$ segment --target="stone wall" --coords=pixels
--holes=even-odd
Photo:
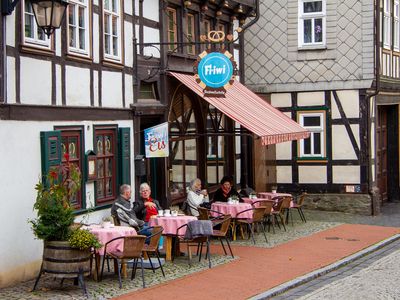
[[[334,211],[350,213],[364,215],[372,215],[371,196],[367,194],[307,194],[304,204],[305,208],[320,210],[330,211]]]

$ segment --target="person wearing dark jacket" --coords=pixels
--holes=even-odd
[[[233,178],[230,176],[224,176],[220,182],[220,187],[215,193],[213,197],[213,202],[219,201],[220,202],[227,202],[229,197],[236,196],[241,202],[241,199],[239,194],[233,186]]]

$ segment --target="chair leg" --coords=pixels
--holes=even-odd
[[[33,288],[32,291],[35,291],[40,278],[42,274],[42,272],[43,264],[42,264],[38,275],[37,277]]]
[[[267,244],[268,243],[268,240],[267,240],[266,233],[265,233],[265,228],[263,226],[261,226],[262,227],[262,232],[263,232]],[[262,225],[262,224],[261,224]]]
[[[133,270],[132,268],[133,274],[132,272],[133,276],[132,279],[135,278],[137,269],[138,259],[136,258],[134,259]]]
[[[220,242],[223,249],[225,255],[227,255],[227,253],[222,240],[221,238],[218,238]]]
[[[102,266],[101,271],[100,278],[100,282],[103,278],[103,276],[104,266],[107,254],[105,254],[103,258]]]
[[[191,252],[190,248],[189,243],[185,243],[187,244],[187,253],[189,266],[191,267]]]
[[[121,269],[117,264],[118,276],[119,282],[119,286],[120,290],[122,288],[122,284],[121,275],[122,261],[121,264]]]
[[[145,252],[147,257],[148,257],[150,263],[153,273],[155,273],[155,271],[151,258],[147,252]]]
[[[159,255],[158,250],[155,251],[156,255],[157,258],[163,275],[164,278],[165,276],[165,275],[162,264],[161,263]]]
[[[206,241],[207,245],[207,253],[209,265],[209,268],[211,268],[211,262],[210,247],[210,243],[208,237],[207,239],[207,243]]]
[[[78,281],[83,290],[85,296],[88,297],[86,286],[84,280],[84,273],[82,268],[79,269]]]
[[[305,224],[307,222],[305,216],[305,215],[301,207],[299,207],[299,212],[301,212],[301,214],[303,217]]]
[[[141,272],[142,278],[143,288],[145,288],[144,272],[143,263],[143,259],[144,258],[140,257],[141,263]]]
[[[233,259],[234,257],[229,241],[227,237],[225,237],[225,239],[226,241],[232,257]]]
[[[284,229],[286,231],[285,223],[284,218],[280,215],[278,215],[280,219]],[[278,223],[279,225],[279,222]]]
[[[250,231],[251,237],[253,241],[254,244],[256,244],[254,236],[254,222],[252,225],[248,224],[248,228]]]

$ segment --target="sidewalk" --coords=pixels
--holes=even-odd
[[[142,299],[157,299],[161,296],[166,299],[208,299],[212,298],[223,299],[245,299],[255,296],[282,284],[336,262],[368,247],[400,233],[399,228],[365,225],[345,224],[271,248],[264,248],[241,246],[234,246],[234,254],[240,258],[226,264],[222,265],[175,280],[123,295],[114,299],[130,299],[138,297]]]

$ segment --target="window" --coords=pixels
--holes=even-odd
[[[299,32],[299,46],[308,46],[325,45],[326,19],[326,0],[319,1],[315,1],[299,0],[299,24],[298,28]]]
[[[89,23],[89,13],[88,0],[70,0],[68,7],[68,29],[69,51],[70,52],[77,54],[88,56],[90,51],[89,32],[90,32]]]
[[[204,20],[203,24],[203,28],[204,32],[203,34],[207,36],[208,34],[211,30],[211,25],[210,20]],[[205,49],[209,49],[211,48],[211,44],[207,44],[204,48]]]
[[[300,147],[300,157],[305,158],[310,158],[317,157],[321,158],[325,157],[325,112],[299,112],[299,122],[301,126],[302,126],[311,132],[310,137],[299,141]]]
[[[383,44],[385,48],[391,48],[391,21],[392,23],[391,16],[391,0],[384,0],[383,19]]]
[[[188,42],[195,42],[195,29],[194,31],[195,24],[195,20],[194,15],[190,14],[187,14],[186,20],[187,22],[187,37],[186,37]],[[190,54],[194,55],[195,53],[195,45],[188,45],[187,49],[187,53]]]
[[[140,86],[139,95],[139,99],[157,99],[156,94],[156,88],[154,83],[151,83],[141,82]]]
[[[24,1],[23,23],[24,29],[23,27],[24,33],[24,44],[27,44],[41,47],[42,48],[46,48],[50,49],[50,40],[45,34],[42,29],[40,29],[37,25],[32,8],[31,4],[29,0]]]
[[[103,23],[104,31],[104,49],[105,57],[112,60],[121,61],[121,23],[121,8],[119,0],[104,0],[104,25]]]
[[[217,25],[217,30],[220,31],[224,32],[225,36],[227,35],[226,27],[225,25],[220,23],[220,24]],[[220,44],[220,48],[223,49],[225,49],[225,45],[224,44]]]
[[[168,43],[176,43],[177,41],[177,35],[176,16],[176,10],[174,9],[169,8],[167,9],[168,25]],[[167,46],[169,51],[174,51],[176,47],[176,44],[171,44]]]
[[[400,51],[400,7],[399,0],[395,0],[394,3],[394,23],[393,27],[394,33],[393,37],[394,37],[393,43],[395,52],[396,51]]]
[[[115,199],[117,195],[117,190],[116,186],[117,182],[116,161],[117,156],[116,149],[117,146],[116,141],[116,128],[103,128],[95,127],[95,146],[97,157],[97,169],[96,192],[96,200],[97,204],[107,202]]]

